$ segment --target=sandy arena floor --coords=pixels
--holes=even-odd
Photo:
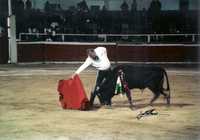
[[[140,111],[144,111],[152,107],[146,106],[151,98],[153,93],[146,89],[142,95],[138,89],[132,90],[132,95],[137,109],[133,111],[128,108],[128,102],[126,97],[117,96],[113,98],[113,104],[112,109],[100,108],[97,98],[95,102],[96,109],[89,111],[84,111],[64,110],[59,106],[57,90],[57,81],[64,78],[66,79],[72,74],[75,68],[67,65],[62,66],[60,65],[22,65],[18,66],[10,65],[0,65],[0,140],[156,140],[200,140],[200,71],[195,70],[175,69],[167,69],[171,87],[172,102],[170,107],[166,107],[165,101],[164,101],[162,96],[155,102],[153,107],[157,110],[159,114],[154,116],[145,117],[138,121],[136,117]],[[93,89],[96,72],[90,68],[79,75],[80,76],[89,98],[91,89]]]

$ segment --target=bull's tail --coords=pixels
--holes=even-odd
[[[168,106],[170,103],[171,93],[170,92],[170,88],[168,76],[166,70],[163,70],[166,81],[167,86],[165,89],[163,86],[163,90],[168,92],[168,95],[166,97]]]

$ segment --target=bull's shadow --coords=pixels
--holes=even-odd
[[[124,101],[114,101],[111,103],[116,104],[127,104],[129,102],[126,100],[122,100]],[[147,100],[148,100],[148,98],[145,98],[141,99],[137,99],[131,100],[135,103],[140,102]],[[126,98],[125,96],[124,98]]]
[[[166,103],[153,103],[155,104],[151,105],[153,107],[166,107],[173,108],[171,107],[176,108],[181,108],[189,106],[193,106],[195,104],[183,103],[172,103],[168,106],[167,107]],[[128,102],[126,101],[114,101],[112,106],[107,108],[110,108],[108,109],[124,108],[130,108],[130,106]],[[137,103],[135,104],[134,105],[134,108],[132,109],[136,110],[144,108],[149,106],[151,106],[149,104],[141,103]],[[102,106],[98,104],[94,104],[92,108],[89,109],[89,111],[94,111],[99,110]],[[140,99],[138,100],[134,100],[134,104],[136,101],[137,102],[144,100],[145,99]]]
[[[166,103],[153,103],[151,106],[154,107],[170,107],[168,108],[173,107],[177,107],[181,108],[189,106],[193,106],[195,104],[183,103],[171,103],[170,105],[166,105]],[[113,103],[112,108],[129,108],[130,106],[126,100],[126,102],[124,101],[122,102],[114,102],[114,105]],[[134,100],[134,109],[137,109],[135,110],[139,109],[144,108],[151,105],[147,104],[149,103],[144,104],[146,103],[136,103],[138,102]]]
[[[121,108],[119,107],[124,108],[128,108],[129,106],[127,101],[113,101],[113,105],[111,107],[107,107],[111,109],[114,108]],[[88,110],[92,111],[95,110],[93,111],[100,109],[102,106],[99,104],[95,104]],[[139,102],[146,100],[148,99],[146,98],[142,98],[144,99],[138,99],[134,100],[134,103]]]
[[[100,109],[101,107],[101,105],[99,104],[94,104],[93,106],[89,108],[90,109],[86,111],[96,111]]]

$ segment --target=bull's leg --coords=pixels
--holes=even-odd
[[[152,91],[154,95],[149,104],[152,105],[155,100],[160,96],[160,92],[159,89],[157,89],[150,87],[149,89]]]
[[[161,91],[162,96],[163,95],[167,102],[167,105],[170,105],[170,95],[165,93],[163,92],[165,91]]]
[[[152,105],[155,100],[159,97],[159,94],[155,94],[151,100],[149,104]]]
[[[105,105],[107,106],[111,106],[111,101],[105,101]]]
[[[164,96],[164,99],[166,99],[167,103],[168,106],[170,103],[170,94],[166,94],[164,91],[163,85],[164,81],[164,77],[162,77],[160,84],[160,91],[159,89],[160,93]]]
[[[130,90],[127,88],[125,88],[125,92],[129,102],[131,110],[132,109],[134,108],[133,102],[132,104],[132,99]]]

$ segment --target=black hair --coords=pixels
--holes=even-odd
[[[96,61],[100,59],[99,58],[96,54],[94,57],[93,58],[90,54],[90,52],[97,54],[95,53],[94,49],[87,49],[87,53],[92,59]]]

